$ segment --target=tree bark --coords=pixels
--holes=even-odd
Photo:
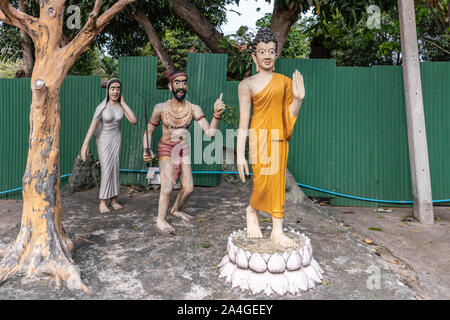
[[[20,43],[22,51],[24,77],[29,78],[31,77],[32,72],[34,65],[34,60],[32,40],[31,39],[26,32],[21,29],[20,31],[21,43]],[[28,6],[22,1],[24,0],[19,0],[18,4],[19,10],[23,12],[28,14]]]
[[[175,72],[175,66],[169,55],[167,51],[162,44],[151,22],[147,16],[143,8],[139,6],[134,13],[133,18],[143,27],[146,32],[148,37],[151,44],[155,50],[158,57],[161,61],[166,69],[171,72]]]
[[[195,33],[199,36],[199,37],[205,44],[213,53],[227,53],[225,49],[220,47],[220,40],[224,39],[223,35],[217,31],[215,27],[204,17],[202,15],[195,5],[188,0],[172,0],[172,5],[171,9],[174,14],[185,22],[191,29]]]
[[[269,28],[271,29],[275,36],[278,41],[278,50],[277,54],[279,58],[280,57],[287,38],[289,32],[293,24],[297,22],[302,9],[299,3],[300,2],[296,2],[291,9],[287,6],[282,7],[277,1],[274,6],[271,23]]]
[[[67,73],[79,55],[86,50],[94,38],[118,12],[135,0],[119,0],[101,16],[97,19],[102,1],[96,0],[93,10],[86,25],[74,39],[64,47],[60,47],[61,42],[65,1],[57,0],[40,1],[40,19],[34,18],[13,8],[7,0],[0,0],[0,19],[24,30],[32,37],[35,47],[35,62],[31,80],[32,102],[30,109],[30,125],[29,148],[26,168],[22,183],[23,193],[23,208],[20,233],[16,239],[2,254],[3,259],[0,263],[0,284],[15,274],[24,274],[29,277],[43,273],[53,275],[59,288],[64,281],[69,289],[80,289],[87,293],[91,290],[82,283],[78,267],[74,264],[70,253],[73,247],[72,241],[65,236],[62,225],[62,205],[60,187],[60,128],[61,124],[59,95],[61,86]]]
[[[75,31],[74,31],[67,35],[63,33],[61,36],[60,44],[60,48],[62,48],[66,46],[74,39],[75,35]]]
[[[23,273],[29,276],[42,273],[54,275],[57,287],[61,287],[63,280],[70,289],[81,289],[88,294],[89,290],[81,281],[79,270],[73,262],[70,252],[73,246],[71,241],[63,235],[62,226],[62,204],[60,192],[60,175],[59,166],[60,154],[59,141],[61,121],[59,95],[61,86],[65,76],[65,70],[64,61],[60,59],[58,52],[49,48],[49,44],[53,42],[52,36],[48,37],[40,35],[36,44],[36,52],[45,52],[45,54],[36,54],[36,60],[31,80],[32,102],[30,109],[30,126],[29,147],[26,170],[22,181],[23,205],[21,228],[15,243],[6,252],[5,257],[0,266],[0,282],[17,273]],[[55,34],[55,25],[47,24],[42,24],[42,33],[50,35]]]

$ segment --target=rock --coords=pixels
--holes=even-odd
[[[286,170],[286,191],[285,196],[286,202],[288,202],[293,203],[297,205],[301,205],[305,207],[310,208],[316,207],[316,205],[306,196],[298,185],[297,182],[294,177],[289,171],[290,170]]]
[[[236,172],[238,171],[237,166],[235,162],[235,158],[234,153],[235,149],[231,148],[225,148],[223,154],[223,162],[221,166],[221,171],[228,172]],[[221,174],[220,181],[221,185],[223,183],[231,184],[235,185],[242,184],[242,182],[238,174]]]
[[[83,161],[79,154],[75,159],[71,175],[69,178],[68,184],[64,187],[63,192],[64,195],[71,195],[77,192],[86,191],[96,187],[100,185],[100,166],[99,162],[94,160],[92,155],[89,151],[86,161]]]

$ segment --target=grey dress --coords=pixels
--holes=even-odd
[[[97,146],[101,169],[101,179],[99,195],[99,200],[104,200],[112,198],[120,194],[119,168],[119,158],[121,146],[121,134],[120,127],[124,114],[122,107],[118,104],[111,106],[107,104],[105,99],[96,109],[93,120],[100,118],[101,119],[97,126],[95,133]]]

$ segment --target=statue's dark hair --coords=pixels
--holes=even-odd
[[[271,29],[267,28],[263,28],[259,29],[251,45],[252,45],[252,52],[255,53],[257,44],[262,42],[267,43],[274,42],[276,46],[276,51],[278,51],[278,42]]]

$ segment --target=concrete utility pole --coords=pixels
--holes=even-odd
[[[403,68],[405,98],[406,102],[407,124],[410,162],[412,186],[414,205],[414,217],[424,224],[433,224],[434,220],[429,163],[422,91],[416,26],[414,0],[398,0],[398,5],[400,24]]]

